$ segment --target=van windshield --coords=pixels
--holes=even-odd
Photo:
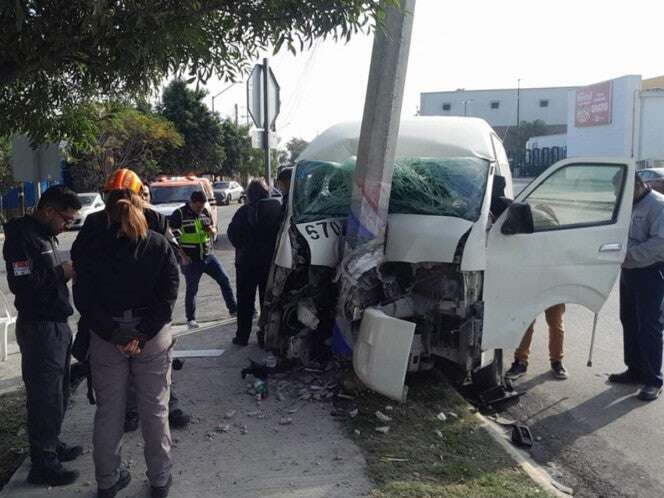
[[[479,219],[489,171],[489,162],[475,157],[453,158],[400,158],[396,159],[389,208],[390,213],[427,215],[456,217],[472,221]],[[306,223],[322,219],[346,217],[350,210],[352,180],[355,164],[353,159],[342,164],[318,161],[302,161],[296,166],[293,205],[293,218],[296,223]]]
[[[191,194],[195,191],[201,191],[203,190],[201,186],[197,184],[175,186],[177,185],[168,186],[151,184],[151,203],[154,204],[179,203],[185,203],[189,201]]]

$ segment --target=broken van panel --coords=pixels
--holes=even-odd
[[[366,248],[343,259],[343,228],[349,211],[359,124],[342,124],[324,132],[303,152],[293,174],[287,217],[282,231],[261,320],[268,347],[306,363],[326,354],[334,326],[354,351],[354,370],[372,389],[402,401],[404,372],[430,368],[438,357],[455,364],[468,379],[492,387],[501,382],[503,349],[514,347],[535,316],[552,304],[574,302],[597,311],[608,295],[624,255],[631,205],[633,165],[629,160],[567,160],[553,166],[526,188],[511,209],[512,180],[501,141],[484,121],[473,118],[418,118],[402,122],[396,150],[385,246]],[[352,274],[354,283],[339,295],[338,272]],[[620,188],[614,191],[612,178],[622,174]],[[615,252],[600,251],[599,247],[619,247]]]

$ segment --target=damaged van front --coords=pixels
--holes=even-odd
[[[529,323],[547,306],[561,302],[576,302],[598,311],[616,277],[626,235],[630,207],[622,195],[631,187],[628,161],[561,163],[553,181],[539,189],[538,204],[519,203],[511,207],[512,180],[502,143],[485,121],[473,118],[440,118],[407,119],[401,123],[391,186],[390,199],[386,241],[379,247],[369,246],[354,254],[343,254],[343,233],[349,209],[360,124],[356,123],[337,125],[314,140],[299,158],[292,180],[287,217],[281,235],[262,317],[267,347],[306,362],[318,360],[330,347],[353,349],[355,372],[370,387],[399,401],[406,398],[404,383],[406,372],[432,368],[438,358],[456,366],[463,380],[491,388],[502,383],[502,350],[515,347]],[[599,259],[576,248],[576,259],[554,258],[563,266],[557,269],[524,253],[535,248],[543,252],[542,240],[570,246],[594,235],[597,241],[611,239]],[[540,213],[552,213],[557,223],[533,227],[533,221],[546,219]],[[538,179],[519,197],[536,194],[543,179]],[[585,282],[563,269],[571,264],[588,278]],[[351,285],[340,286],[338,276],[346,274]],[[621,180],[619,192],[611,186],[617,174]],[[543,272],[552,277],[551,282],[541,283]]]

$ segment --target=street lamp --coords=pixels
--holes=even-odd
[[[212,100],[211,106],[213,114],[215,109],[214,106],[214,100],[219,96],[229,90],[233,87],[239,83],[237,82],[235,82],[230,85],[222,90],[220,92],[213,96],[212,97],[211,102]]]

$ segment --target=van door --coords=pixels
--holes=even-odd
[[[519,195],[512,206],[504,212],[491,229],[487,244],[487,265],[484,284],[484,308],[482,350],[515,348],[529,325],[546,308],[559,303],[577,303],[598,313],[607,298],[615,282],[625,255],[631,215],[634,181],[634,162],[628,159],[576,159],[562,160],[546,170]]]

